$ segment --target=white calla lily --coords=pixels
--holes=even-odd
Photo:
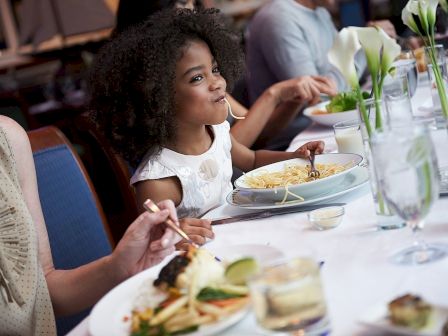
[[[380,67],[380,53],[383,46],[382,40],[378,33],[378,28],[374,27],[367,27],[363,28],[353,28],[356,30],[358,37],[360,43],[365,52],[369,71],[372,77],[372,81],[375,82],[377,78]]]
[[[441,6],[445,12],[448,12],[448,1],[446,0],[440,0],[440,2],[439,2]]]
[[[447,0],[409,0],[402,12],[402,20],[410,29],[417,33],[422,37],[430,57],[435,80],[441,103],[442,109],[446,119],[448,119],[448,97],[445,88],[445,82],[441,70],[438,65],[435,55],[435,43],[434,28],[436,20],[436,12],[439,2],[445,10],[448,10]],[[415,19],[414,15],[418,16],[418,25]]]
[[[436,20],[436,13],[437,7],[439,3],[439,0],[426,0],[428,4],[427,13],[428,23],[430,28],[433,27],[434,27]]]
[[[390,69],[392,64],[396,58],[400,55],[401,49],[400,45],[396,41],[396,40],[391,38],[382,28],[378,28],[378,34],[382,42],[381,68],[381,76],[382,78],[386,76]]]
[[[356,53],[361,48],[356,31],[352,28],[344,28],[339,33],[335,39],[333,45],[328,54],[329,62],[337,68],[341,73],[352,88],[358,88],[359,84],[354,59]]]
[[[412,6],[411,2],[414,2],[411,0],[405,7],[402,12],[402,19],[403,23],[407,26],[414,32],[420,35],[421,35],[421,33],[415,20],[413,14],[417,15],[418,13],[418,6],[416,12],[414,12],[414,7],[416,6]]]

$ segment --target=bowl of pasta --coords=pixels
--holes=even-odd
[[[300,202],[312,197],[330,192],[332,188],[342,182],[346,174],[356,168],[362,161],[362,156],[356,154],[346,153],[331,153],[327,154],[316,155],[315,160],[316,169],[320,172],[320,177],[317,178],[309,177],[310,165],[308,160],[299,158],[278,162],[258,168],[243,175],[235,181],[235,187],[239,189],[249,191],[264,199],[282,204],[288,202]]]

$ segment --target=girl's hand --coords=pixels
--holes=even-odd
[[[214,233],[213,233],[210,220],[190,218],[180,219],[180,226],[182,229],[196,244],[201,245],[205,244],[207,238],[212,239],[214,238]],[[183,240],[176,245],[177,249],[187,250],[189,244]]]
[[[144,212],[131,224],[118,244],[110,257],[113,265],[112,269],[114,273],[110,275],[121,281],[143,270],[159,263],[167,256],[174,252],[176,243],[181,239],[173,230],[166,227],[163,223],[169,216],[173,221],[178,221],[174,203],[171,201],[163,201],[157,204],[161,210],[159,213],[152,213]]]
[[[300,158],[307,158],[311,155],[311,151],[313,151],[317,154],[319,154],[323,153],[324,148],[325,144],[323,141],[310,141],[312,142],[308,142],[300,147],[294,152],[294,156]]]

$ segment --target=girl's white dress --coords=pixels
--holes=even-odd
[[[151,158],[145,157],[142,161],[131,179],[131,184],[146,180],[158,179],[175,176],[179,179],[182,187],[182,200],[177,209],[179,218],[190,217],[197,217],[212,208],[218,205],[224,204],[225,198],[232,190],[231,180],[232,172],[230,128],[229,124],[226,120],[224,123],[211,126],[214,134],[214,139],[210,148],[204,153],[200,155],[187,155],[181,154],[166,148],[162,149],[160,154]]]

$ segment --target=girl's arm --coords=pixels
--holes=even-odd
[[[135,184],[136,196],[139,207],[139,212],[144,212],[142,205],[147,198],[151,199],[156,203],[164,199],[171,199],[177,207],[182,202],[182,189],[180,181],[177,177],[169,177],[156,180],[145,180]],[[184,218],[179,221],[179,225],[196,244],[201,245],[205,244],[207,238],[212,239],[215,237],[211,226],[211,221],[207,219]],[[188,250],[188,244],[184,241],[182,241],[175,246],[179,249]]]
[[[139,214],[145,211],[142,205],[146,199],[150,199],[157,203],[158,202],[165,199],[169,199],[173,201],[176,207],[180,204],[182,200],[182,189],[181,184],[178,178],[173,176],[165,178],[157,179],[145,180],[138,182],[134,185],[136,193],[136,198],[138,206]]]
[[[130,276],[159,262],[166,256],[174,251],[174,245],[178,240],[171,230],[164,230],[162,238],[158,240],[151,239],[150,231],[169,216],[177,218],[172,202],[166,202],[159,205],[166,210],[156,214],[144,214],[137,218],[130,226],[112,254],[90,263],[72,270],[55,270],[52,259],[49,241],[39,199],[34,163],[31,148],[26,132],[16,123],[8,118],[0,116],[0,124],[6,133],[15,159],[20,184],[24,198],[36,228],[38,239],[39,258],[45,275],[53,306],[56,315],[66,315],[78,312],[94,304],[113,287]]]
[[[233,165],[246,172],[265,165],[276,162],[296,158],[306,158],[310,156],[310,151],[314,151],[318,154],[323,152],[324,148],[324,142],[320,141],[315,141],[309,142],[303,145],[294,152],[287,152],[263,150],[254,151],[247,148],[232,137],[232,148],[231,152]]]
[[[294,119],[302,106],[307,102],[314,105],[319,99],[320,92],[330,95],[334,95],[337,93],[335,84],[329,79],[319,76],[303,76],[274,84],[266,90],[263,93],[248,110],[231,97],[227,96],[235,115],[246,115],[246,119],[237,121],[231,128],[231,133],[235,138],[239,142],[247,147],[251,147],[257,139],[262,143],[276,134]],[[265,127],[268,123],[269,127]]]

